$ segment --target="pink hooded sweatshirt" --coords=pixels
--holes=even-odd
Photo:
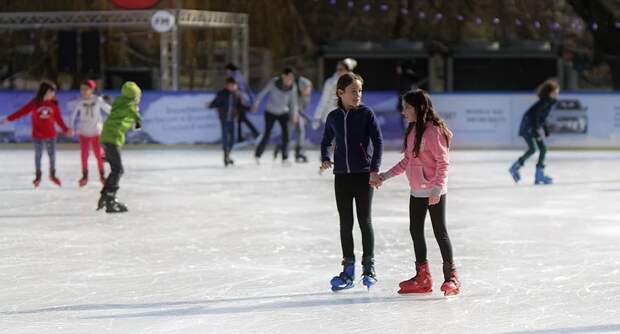
[[[419,153],[417,157],[413,157],[413,150],[415,138],[415,129],[410,132],[407,138],[407,145],[404,154],[404,158],[388,171],[381,174],[385,180],[399,175],[405,172],[411,188],[411,195],[415,197],[421,197],[440,196],[447,193],[447,178],[449,162],[448,151],[448,144],[444,136],[437,127],[428,121],[423,135]],[[449,131],[449,137],[452,138],[452,133]]]

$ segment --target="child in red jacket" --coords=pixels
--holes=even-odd
[[[50,180],[57,185],[61,187],[61,181],[56,177],[55,162],[55,151],[57,134],[55,127],[56,122],[66,135],[71,135],[71,131],[65,124],[61,116],[57,101],[55,98],[56,87],[54,83],[44,80],[41,83],[35,97],[30,102],[14,113],[0,121],[0,125],[19,119],[31,113],[32,121],[32,138],[35,149],[35,159],[36,175],[33,184],[36,188],[40,185],[41,179],[41,161],[44,144],[46,146],[49,158],[50,166]]]

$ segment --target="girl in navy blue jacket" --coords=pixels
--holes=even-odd
[[[549,136],[549,131],[546,120],[558,97],[560,88],[558,83],[552,80],[547,80],[538,87],[537,92],[539,99],[535,104],[531,106],[523,116],[520,126],[519,132],[519,136],[523,137],[528,147],[527,151],[514,163],[509,170],[515,182],[519,182],[521,177],[519,171],[527,159],[536,152],[536,147],[540,151],[536,167],[535,184],[552,184],[552,178],[544,174],[546,149],[545,137]]]
[[[371,206],[373,191],[371,184],[378,184],[380,179],[378,174],[383,150],[383,143],[381,131],[372,110],[361,103],[363,79],[359,75],[348,73],[341,76],[337,83],[338,108],[330,112],[327,118],[321,145],[322,170],[334,167],[336,201],[340,219],[340,234],[343,256],[343,271],[331,280],[332,290],[336,291],[354,287],[355,263],[353,236],[353,200],[355,200],[358,222],[362,233],[363,255],[362,259],[363,273],[363,284],[369,289],[376,281],[374,262],[374,234],[371,222]],[[335,139],[334,164],[330,155],[330,149]]]

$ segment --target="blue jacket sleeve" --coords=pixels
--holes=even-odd
[[[332,117],[328,117],[325,126],[323,136],[321,142],[321,161],[323,162],[327,161],[331,161],[330,154],[330,149],[332,145],[332,142],[334,138],[334,134],[333,130],[334,120]]]
[[[370,168],[370,172],[379,172],[382,158],[383,150],[383,142],[382,133],[379,125],[373,112],[370,112],[369,132],[371,141],[373,146],[373,153]]]
[[[209,106],[210,109],[221,108],[223,105],[223,95],[221,91],[217,93],[215,98],[212,101]]]

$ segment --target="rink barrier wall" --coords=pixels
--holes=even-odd
[[[526,143],[518,135],[519,124],[523,114],[537,98],[532,92],[459,92],[455,93],[437,93],[432,95],[434,105],[454,133],[452,148],[524,148]],[[207,109],[206,105],[214,98],[216,92],[194,92],[188,91],[174,92],[146,91],[143,96],[140,106],[143,117],[143,130],[129,133],[127,137],[128,144],[156,143],[161,144],[213,144],[221,142],[220,125],[215,111]],[[620,93],[563,93],[558,104],[550,114],[552,134],[548,139],[550,147],[579,148],[620,148]],[[386,147],[398,149],[402,142],[403,127],[401,116],[396,112],[397,97],[394,92],[372,92],[364,92],[364,102],[374,110],[383,132]],[[0,143],[17,142],[29,142],[31,138],[30,116],[17,121],[0,126]],[[0,117],[5,117],[27,103],[34,96],[32,91],[0,91]],[[71,111],[79,98],[79,91],[60,91],[57,95],[64,120],[68,123]],[[314,130],[306,123],[307,142],[318,145],[323,129]],[[263,130],[264,123],[262,107],[259,112],[248,116],[259,130]],[[306,114],[312,115],[319,98],[319,93],[314,93]],[[276,125],[274,129],[272,142],[277,142],[280,130]],[[61,136],[59,142],[76,142],[78,138],[68,138]],[[116,98],[118,91],[107,91],[102,93]]]

